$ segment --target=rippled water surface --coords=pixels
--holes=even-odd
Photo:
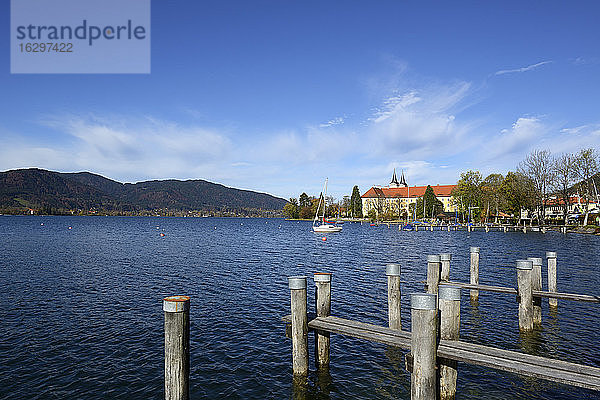
[[[452,252],[451,279],[468,282],[469,246],[481,247],[480,283],[515,287],[515,259],[544,255],[546,251],[557,251],[559,291],[600,295],[600,236],[527,233],[473,232],[400,232],[396,229],[346,223],[341,233],[328,235],[326,242],[310,231],[310,223],[260,219],[73,217],[0,217],[0,222],[0,288],[3,300],[0,312],[0,399],[159,399],[163,397],[163,319],[161,299],[169,294],[191,295],[191,393],[193,399],[276,399],[300,396],[291,379],[291,342],[285,338],[281,317],[289,312],[288,276],[332,271],[332,314],[365,322],[387,325],[385,263],[398,262],[403,266],[403,328],[410,329],[409,293],[423,290],[427,254]],[[599,305],[561,300],[555,313],[543,302],[543,328],[528,337],[519,336],[515,296],[481,292],[478,304],[471,304],[466,290],[462,295],[460,335],[463,340],[600,367]],[[313,367],[304,395],[312,399],[385,399],[410,397],[410,376],[404,369],[404,352],[387,346],[332,334],[330,376],[318,376]],[[460,363],[457,399],[575,399],[600,398],[600,393]],[[313,284],[309,285],[309,310],[314,308]],[[545,264],[542,278],[546,287]]]

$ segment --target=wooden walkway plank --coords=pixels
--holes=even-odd
[[[532,377],[548,380],[594,390],[600,391],[600,368],[588,366],[512,351],[459,341],[440,340],[437,356],[467,363]],[[409,350],[411,346],[411,333],[406,331],[400,331],[381,326],[354,321],[332,316],[313,318],[308,324],[310,329],[345,335],[376,342]],[[287,315],[283,320],[289,323],[290,319]]]
[[[532,291],[533,295],[541,297],[561,299],[596,303],[600,303],[600,296],[566,293],[542,291]],[[510,294],[517,294],[517,289],[500,286],[484,285],[480,284],[478,285],[459,282],[450,281],[448,282],[440,282],[440,285],[456,286],[465,289],[475,289],[492,292],[496,292]]]

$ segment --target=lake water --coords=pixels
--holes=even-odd
[[[386,326],[387,314],[385,263],[396,262],[402,264],[403,284],[403,328],[410,328],[409,293],[423,290],[427,254],[452,253],[451,279],[468,282],[469,246],[481,247],[480,283],[515,287],[515,259],[544,256],[546,251],[558,252],[558,291],[600,295],[600,236],[528,233],[472,232],[401,232],[392,228],[345,223],[342,233],[328,235],[326,242],[310,231],[310,223],[268,219],[69,217],[0,217],[0,289],[3,299],[0,314],[0,399],[159,399],[163,397],[163,297],[175,294],[191,295],[191,398],[196,399],[278,399],[294,397],[291,366],[291,341],[286,338],[281,317],[289,312],[288,276],[332,271],[332,315]],[[560,300],[557,312],[549,313],[547,299],[543,303],[543,328],[527,338],[519,335],[515,296],[480,291],[479,304],[470,304],[468,291],[463,291],[461,306],[461,340],[600,367],[599,305]],[[404,369],[404,352],[384,345],[332,334],[330,377],[319,377],[314,370],[312,353],[307,397],[322,399],[385,399],[410,397],[410,376]],[[600,398],[600,393],[459,363],[458,399],[575,399]],[[309,310],[314,310],[314,286],[309,278]],[[544,258],[543,278],[546,289],[546,271]]]

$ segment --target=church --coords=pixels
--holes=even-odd
[[[376,212],[386,213],[391,211],[394,215],[405,216],[409,214],[409,204],[415,203],[419,197],[423,196],[426,190],[427,186],[409,186],[406,181],[403,170],[401,176],[400,181],[398,181],[395,169],[390,183],[387,187],[374,186],[361,196],[363,216],[368,216],[369,211],[374,208]],[[444,208],[444,212],[454,212],[457,208],[453,203],[451,194],[456,185],[431,185],[435,195],[442,203]]]

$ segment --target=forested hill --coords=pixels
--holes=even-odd
[[[231,188],[202,180],[157,180],[141,182],[134,184],[124,184],[89,172],[69,173],[62,173],[38,169],[20,169],[0,173],[0,212],[18,214],[32,210],[41,214],[82,213],[143,214],[157,210],[167,210],[183,212],[194,211],[227,214],[251,215],[265,211],[281,211],[287,200],[262,193]]]

